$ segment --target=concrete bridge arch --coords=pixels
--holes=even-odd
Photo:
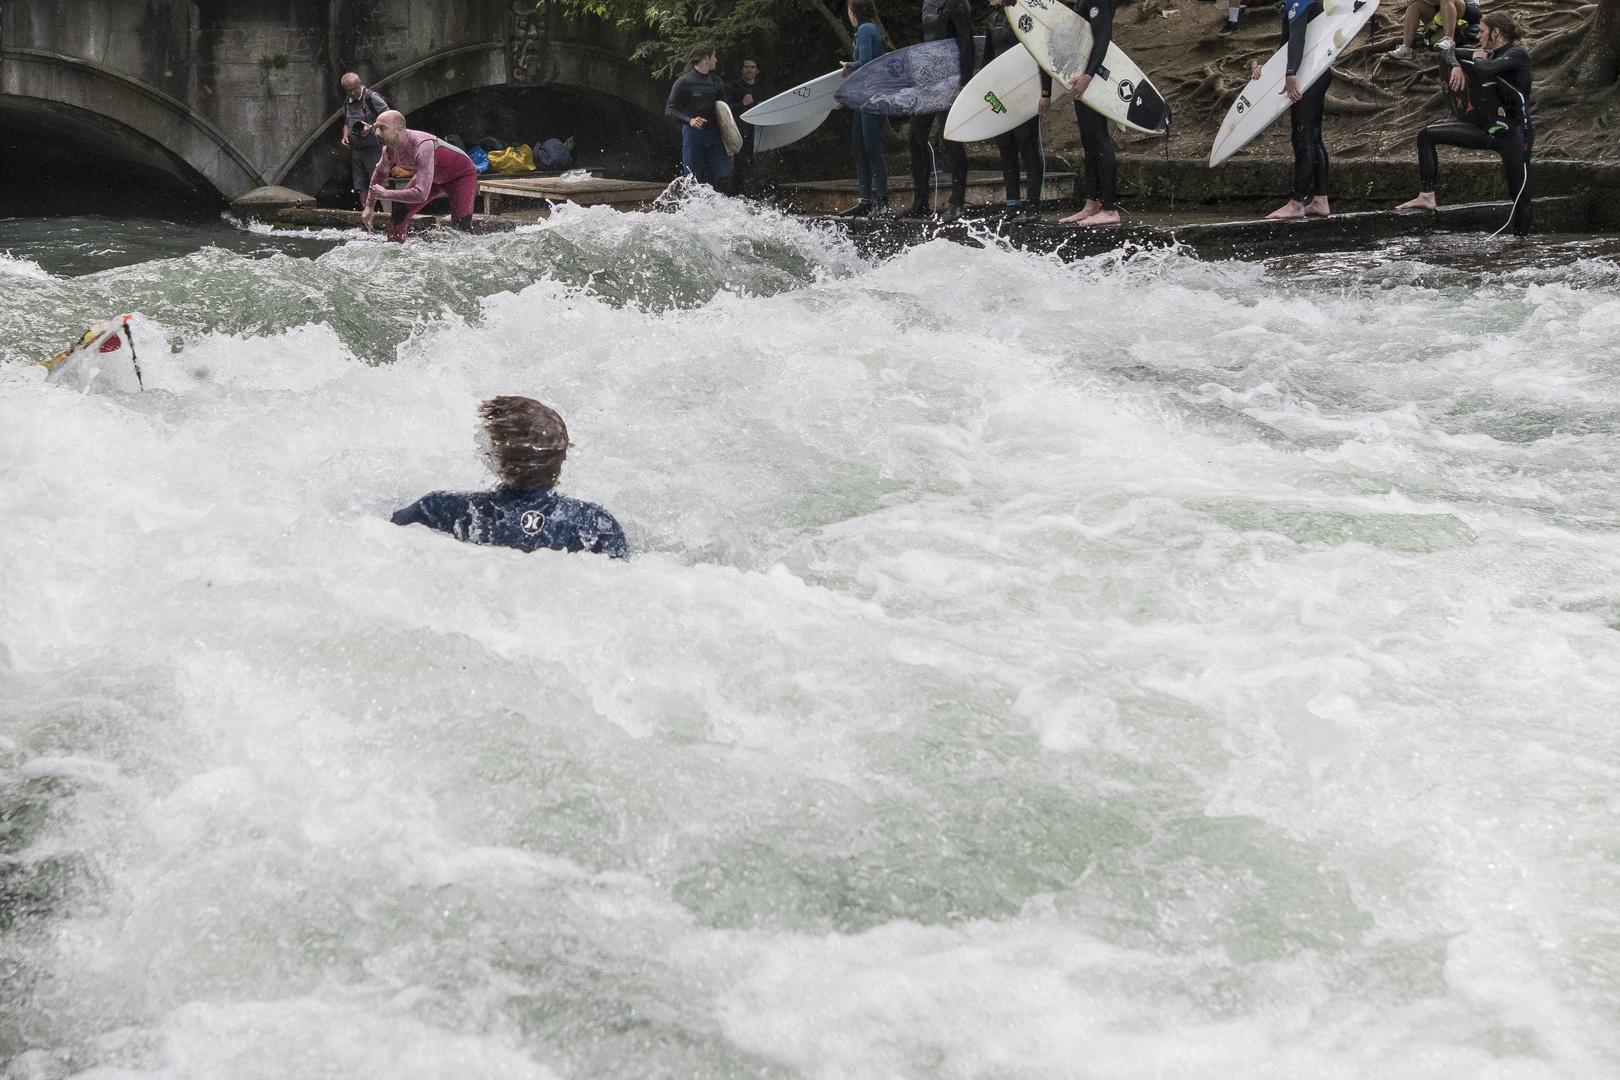
[[[86,170],[102,159],[101,148],[109,144],[122,150],[124,158],[133,158],[161,170],[167,165],[178,181],[196,186],[200,180],[226,200],[267,182],[260,171],[219,128],[177,98],[117,68],[81,58],[35,49],[0,49],[0,124],[34,124],[65,131],[81,130]]]
[[[602,19],[569,17],[548,6],[538,10],[512,0],[143,0],[6,0],[0,4],[0,126],[63,135],[62,156],[85,161],[92,176],[106,138],[149,165],[227,200],[258,186],[280,183],[313,193],[331,174],[347,168],[341,144],[339,74],[354,69],[407,115],[441,116],[457,101],[481,94],[502,108],[546,111],[548,103],[607,123],[582,122],[582,128],[604,127],[633,142],[664,147],[676,134],[661,118],[667,84],[653,80],[631,57],[639,40],[631,33]],[[534,132],[519,128],[503,135],[528,141]],[[501,134],[493,129],[463,135]]]

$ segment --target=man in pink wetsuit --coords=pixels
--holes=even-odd
[[[409,130],[403,114],[391,109],[378,117],[373,130],[385,149],[372,174],[362,216],[364,227],[371,230],[376,201],[390,201],[393,207],[392,221],[387,234],[390,241],[404,243],[411,219],[434,198],[449,197],[455,229],[470,232],[477,187],[477,171],[466,153],[426,132]],[[392,191],[385,184],[395,167],[411,175],[408,185]]]

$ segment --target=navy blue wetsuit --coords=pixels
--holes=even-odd
[[[435,492],[394,513],[391,520],[398,525],[422,524],[470,543],[513,547],[530,552],[544,548],[574,552],[587,551],[628,558],[628,547],[623,531],[613,516],[600,506],[561,495],[551,488],[517,489],[504,486],[489,492]]]

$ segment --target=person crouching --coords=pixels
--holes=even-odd
[[[1530,54],[1517,43],[1520,28],[1506,12],[1492,12],[1482,16],[1480,34],[1481,50],[1445,50],[1442,55],[1449,68],[1449,86],[1458,93],[1469,89],[1469,77],[1490,81],[1496,105],[1476,122],[1459,121],[1429,125],[1418,135],[1420,194],[1398,208],[1437,210],[1438,145],[1495,151],[1501,156],[1508,195],[1513,199],[1512,226],[1515,236],[1526,236],[1531,229],[1532,206],[1528,191],[1528,174],[1534,139],[1529,110],[1533,74]]]
[[[480,433],[483,461],[501,481],[501,487],[483,493],[434,492],[391,515],[394,525],[422,524],[469,543],[512,547],[528,552],[544,548],[572,552],[587,551],[624,559],[629,556],[627,541],[617,520],[601,506],[567,497],[554,490],[570,444],[564,420],[544,403],[523,396],[500,396],[481,403],[479,414],[483,422]]]
[[[372,227],[376,201],[392,202],[392,222],[386,234],[390,241],[404,243],[411,219],[434,198],[449,197],[454,229],[472,232],[472,214],[477,192],[477,171],[467,153],[429,133],[407,129],[405,115],[392,109],[378,117],[372,130],[385,149],[371,177],[362,212],[362,224],[369,231]],[[406,187],[392,191],[385,186],[388,178],[409,177]]]

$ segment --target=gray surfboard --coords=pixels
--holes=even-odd
[[[866,64],[844,81],[835,94],[837,102],[849,108],[869,113],[904,116],[946,111],[961,85],[957,45],[954,40],[948,39],[913,46],[888,53]],[[975,71],[983,49],[984,38],[975,37]]]

